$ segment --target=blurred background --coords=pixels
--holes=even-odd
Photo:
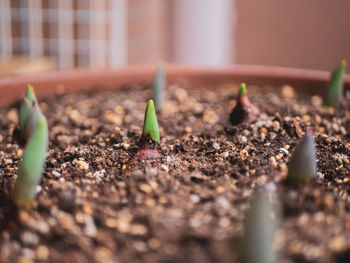
[[[78,67],[89,67],[93,68],[121,66],[131,64],[157,63],[161,58],[169,62],[211,65],[244,64],[265,65],[331,70],[343,59],[350,60],[350,0],[331,1],[327,0],[297,0],[291,1],[269,0],[93,0],[0,0],[0,75],[14,74],[56,69],[66,69]]]

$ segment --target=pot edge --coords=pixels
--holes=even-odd
[[[92,90],[97,88],[101,90],[112,90],[130,83],[140,84],[151,83],[156,70],[156,65],[133,65],[119,68],[107,69],[89,69],[85,68],[50,72],[30,75],[12,76],[0,78],[0,91],[2,95],[0,98],[0,105],[9,104],[21,98],[26,88],[27,84],[32,84],[35,88],[37,94],[41,97],[46,97],[61,92],[71,93]],[[325,71],[291,68],[268,66],[242,65],[218,66],[205,66],[173,64],[167,64],[166,69],[167,80],[171,83],[182,83],[199,85],[207,83],[210,84],[230,82],[235,83],[245,82],[249,85],[257,85],[264,86],[269,85],[279,87],[285,84],[292,85],[295,89],[312,94],[321,94],[327,86],[330,76],[330,72]],[[348,73],[344,79],[344,85],[345,89],[350,89],[350,76]]]

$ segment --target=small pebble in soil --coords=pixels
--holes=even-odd
[[[213,148],[218,151],[219,149],[220,151],[220,147],[218,143],[213,143]]]
[[[271,156],[273,157],[270,157],[270,162],[273,166],[274,165],[276,164],[276,160],[275,157]]]
[[[7,114],[7,117],[9,121],[15,124],[19,123],[18,122],[18,118],[17,109],[13,108],[9,110]]]
[[[289,152],[288,150],[284,148],[280,148],[279,151],[283,152],[286,156],[287,154],[288,156]]]
[[[274,132],[278,132],[280,128],[280,122],[275,120],[274,122],[273,120],[273,130]]]
[[[36,246],[39,242],[39,237],[35,234],[31,232],[27,231],[24,231],[21,235],[21,241],[22,241],[24,245],[29,246]]]
[[[263,126],[263,122],[261,121],[257,121],[255,124],[255,125],[257,128],[261,128]]]
[[[229,152],[226,151],[222,153],[222,155],[225,159],[226,158],[229,156]]]
[[[289,85],[284,85],[282,88],[282,94],[285,98],[289,99],[293,98],[295,93],[293,87]]]
[[[266,120],[265,125],[266,128],[270,128],[272,125],[272,121],[270,120]]]
[[[247,138],[244,136],[238,136],[240,144],[241,143],[246,143],[247,142]]]
[[[54,175],[56,177],[60,177],[61,175],[61,173],[55,170],[53,172],[52,170],[52,175]]]
[[[47,246],[41,245],[40,246],[39,245],[35,251],[35,255],[38,260],[46,261],[48,259],[49,255],[49,248],[48,250]]]
[[[188,126],[185,127],[185,132],[188,133],[192,133],[192,128]]]
[[[271,141],[275,139],[277,136],[277,134],[273,132],[271,132],[269,133],[270,139]]]
[[[201,202],[200,201],[200,197],[198,195],[192,194],[190,197],[192,202],[195,203]]]
[[[89,169],[89,165],[86,161],[80,160],[75,160],[75,162],[73,160],[73,164],[75,163],[76,167],[80,170],[87,170]]]
[[[246,129],[244,129],[242,133],[243,134],[241,135],[248,136],[252,133],[248,130]]]
[[[240,155],[242,160],[245,160],[249,155],[247,151],[247,150],[244,149],[240,151]]]

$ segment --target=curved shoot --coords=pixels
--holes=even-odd
[[[19,206],[29,207],[35,197],[36,193],[36,188],[40,181],[41,176],[43,168],[45,163],[46,155],[48,144],[48,134],[47,121],[43,115],[38,122],[38,124],[33,134],[30,138],[26,147],[23,155],[23,159],[20,165],[17,180],[16,180],[13,192],[13,202]]]
[[[40,109],[32,86],[28,85],[28,87],[19,109],[19,128],[20,134],[26,143],[22,161],[20,166],[12,195],[12,198],[15,204],[20,207],[29,207],[35,197],[36,192],[36,188],[40,180],[42,172],[45,162],[48,145],[48,128],[46,119]]]

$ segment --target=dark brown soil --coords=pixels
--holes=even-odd
[[[167,92],[168,100],[158,117],[161,133],[161,146],[164,156],[161,161],[140,163],[133,171],[125,173],[126,164],[135,151],[140,136],[146,103],[150,95],[149,88],[130,86],[111,92],[59,96],[41,101],[40,105],[49,122],[50,139],[48,157],[38,195],[31,211],[21,211],[17,220],[8,214],[8,199],[14,182],[23,150],[12,142],[12,133],[17,121],[16,106],[0,108],[0,219],[2,228],[0,234],[0,262],[234,262],[237,251],[239,238],[243,233],[243,219],[253,193],[257,188],[266,187],[272,202],[281,208],[281,218],[275,244],[282,257],[281,262],[350,262],[350,98],[345,98],[340,109],[335,112],[321,107],[321,97],[296,94],[289,85],[275,91],[267,86],[263,93],[258,87],[247,87],[250,100],[269,116],[268,120],[234,126],[229,125],[229,113],[234,105],[238,88],[235,84],[188,91],[187,87],[171,86]],[[315,181],[290,187],[283,183],[287,170],[287,163],[298,141],[307,130],[314,132],[318,159],[318,172]]]

